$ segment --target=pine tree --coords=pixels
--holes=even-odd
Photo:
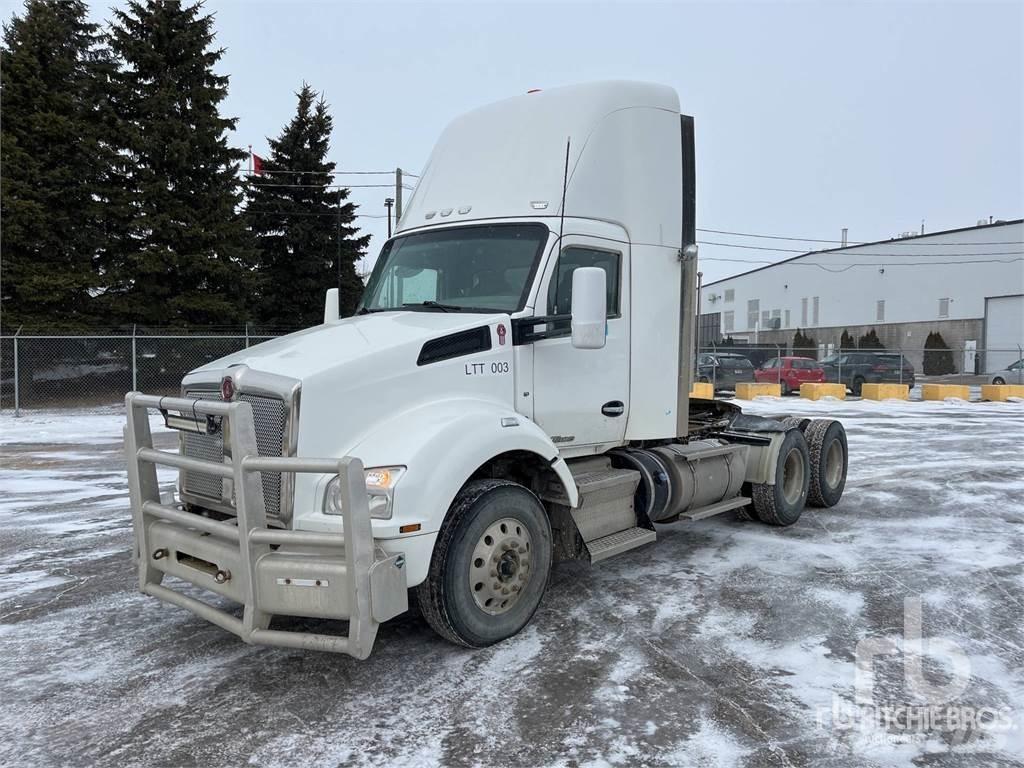
[[[107,307],[124,321],[156,325],[189,324],[220,325],[237,323],[245,319],[246,297],[243,289],[245,270],[253,256],[251,240],[240,213],[242,183],[237,174],[245,153],[228,146],[226,135],[237,120],[220,116],[219,106],[227,94],[228,78],[213,72],[224,51],[214,47],[213,15],[203,13],[202,3],[185,6],[178,0],[131,0],[123,10],[115,8],[111,31],[112,47],[123,63],[113,90],[113,103],[119,119],[121,150],[126,161],[122,169],[120,210],[127,208],[127,236],[109,261],[114,284],[104,298]]]
[[[844,329],[841,336],[840,345],[840,351],[853,351],[857,349],[857,345],[855,339],[846,329]]]
[[[2,248],[4,280],[1,318],[8,328],[24,324],[40,328],[72,328],[89,322],[98,280],[95,263],[104,235],[101,187],[107,174],[111,155],[100,117],[104,101],[98,97],[111,67],[96,26],[87,21],[87,6],[77,0],[26,0],[23,13],[4,26],[2,53],[3,123],[0,147],[3,157],[2,213]]]
[[[878,337],[875,329],[870,329],[867,333],[861,336],[858,341],[858,348],[862,350],[884,350],[885,347]]]
[[[806,335],[798,328],[795,333],[792,345],[794,355],[816,359],[818,351],[816,342],[814,338]]]
[[[349,189],[331,187],[335,163],[326,160],[333,121],[324,100],[306,83],[298,93],[297,112],[276,139],[269,140],[270,154],[263,163],[261,175],[252,177],[246,212],[259,249],[256,281],[262,323],[275,326],[304,327],[321,322],[323,297],[327,288],[338,287],[342,316],[353,313],[364,287],[354,268],[369,242],[369,236],[357,236],[358,228],[353,226],[356,206],[347,200]]]
[[[925,375],[943,375],[957,372],[952,352],[939,332],[929,332],[924,346],[923,365],[923,371]]]

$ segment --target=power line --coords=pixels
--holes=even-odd
[[[956,254],[944,253],[871,253],[857,254],[863,256],[900,257],[919,257],[926,258],[935,257],[1013,255],[1024,253],[1024,251],[1002,251],[998,252],[987,252]],[[763,251],[780,252],[813,255],[825,252],[806,251],[799,249],[776,248],[764,246],[758,246],[712,241],[698,241],[700,244]],[[990,243],[972,243],[971,246],[987,245]]]
[[[303,217],[320,216],[324,216],[334,218],[338,217],[337,209],[327,212],[310,212],[298,211],[294,212],[277,210],[273,211],[265,211],[246,209],[242,214],[251,215],[277,215]],[[364,218],[383,219],[387,218],[387,214],[374,215],[376,214],[352,214],[353,218]]]
[[[382,188],[393,189],[395,185],[390,184],[305,184],[270,183],[257,183],[253,185],[259,188],[297,188],[320,189],[342,189],[365,188]],[[411,189],[407,187],[402,188]]]
[[[991,259],[915,262],[901,262],[885,263],[873,262],[824,264],[813,262],[798,262],[794,261],[784,262],[788,265],[799,266],[816,267],[828,272],[838,273],[847,271],[854,267],[898,267],[921,266],[950,265],[969,265],[999,263],[1011,263],[1024,261],[1024,256],[1010,259]],[[776,265],[780,263],[764,260],[753,260],[733,259],[717,257],[700,257],[701,261],[727,262],[745,264],[762,264],[767,266]]]
[[[846,242],[823,238],[813,238],[790,236],[783,236],[751,233],[723,230],[698,228],[697,231],[701,232],[754,238],[804,242],[841,244],[850,247],[866,245],[882,245],[882,242]],[[1024,244],[1024,241],[987,241],[972,243],[947,242],[939,243],[929,243],[929,245],[944,246],[999,245],[1015,245]],[[884,245],[916,246],[920,247],[919,243],[908,242],[898,239],[884,241]]]

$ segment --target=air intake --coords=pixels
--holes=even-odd
[[[467,331],[463,331],[428,341],[423,345],[417,360],[417,365],[421,366],[480,352],[490,350],[492,346],[490,328],[485,326]]]

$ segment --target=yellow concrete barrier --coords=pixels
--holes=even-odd
[[[814,400],[819,400],[825,397],[832,397],[842,400],[846,399],[846,389],[845,385],[836,383],[803,383],[800,387],[800,397],[805,399]]]
[[[970,388],[966,385],[943,384],[927,383],[922,385],[922,399],[928,401],[941,401],[947,398],[957,398],[970,401]]]
[[[705,399],[710,400],[714,399],[714,388],[712,383],[704,382],[693,383],[689,394],[690,398],[699,399]]]
[[[909,400],[909,385],[894,383],[866,383],[862,385],[862,398],[870,400],[879,400],[894,399]]]
[[[1006,402],[1011,397],[1024,398],[1024,385],[982,385],[981,390],[981,398],[983,401]]]
[[[757,382],[738,382],[735,387],[735,394],[737,399],[751,400],[758,396],[768,396],[781,397],[781,387],[779,383]]]

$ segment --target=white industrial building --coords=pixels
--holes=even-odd
[[[919,371],[924,344],[929,332],[939,331],[950,348],[959,350],[957,366],[960,371],[994,370],[1020,358],[1019,346],[1024,344],[1024,220],[1017,219],[808,253],[704,285],[701,290],[701,344],[727,338],[746,343],[791,345],[797,328],[815,339],[822,354],[837,348],[844,329],[856,338],[873,328],[887,349],[903,349]]]

